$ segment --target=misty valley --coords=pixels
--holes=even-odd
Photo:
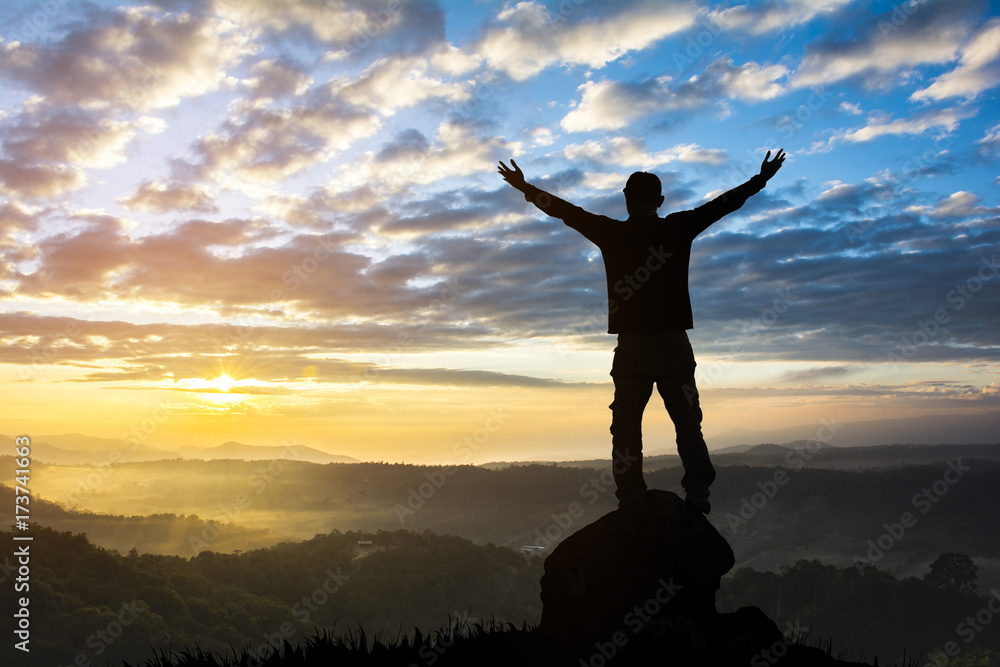
[[[537,624],[541,608],[538,585],[544,559],[560,541],[616,508],[613,480],[602,461],[441,467],[367,462],[325,464],[291,460],[172,460],[100,464],[33,464],[33,518],[41,532],[36,540],[38,617],[53,627],[52,636],[40,631],[39,654],[67,664],[78,654],[90,659],[147,657],[151,647],[197,646],[205,650],[249,646],[286,631],[291,642],[320,628],[409,637],[416,630],[474,623]],[[862,648],[889,659],[952,640],[964,608],[980,609],[999,586],[1000,445],[828,448],[813,452],[795,445],[765,445],[720,454],[709,520],[731,545],[737,561],[717,596],[720,611],[756,604],[781,624],[809,627],[818,642],[834,640],[855,659]],[[926,583],[929,571],[944,553],[974,562],[974,579],[962,593]],[[648,458],[650,488],[680,491],[676,456]],[[90,635],[103,619],[122,615],[125,602],[137,609],[133,627],[113,644]],[[930,625],[919,634],[900,619],[899,596],[913,597],[904,607]],[[999,629],[985,627],[974,646],[989,645]],[[5,485],[0,491],[12,503],[13,490]],[[865,629],[856,626],[865,614],[872,614]]]

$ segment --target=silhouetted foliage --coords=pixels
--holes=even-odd
[[[946,590],[913,576],[898,579],[874,567],[838,569],[815,560],[800,560],[781,569],[780,574],[739,568],[723,580],[719,598],[719,611],[730,611],[746,606],[757,606],[774,619],[782,630],[791,630],[833,642],[835,655],[842,650],[852,659],[860,659],[862,650],[866,656],[878,655],[882,665],[906,654],[912,655],[923,649],[924,653],[953,641],[964,652],[976,646],[989,650],[985,653],[1000,661],[1000,632],[987,625],[983,632],[973,632],[978,614],[981,623],[984,615],[980,612],[996,602],[994,596],[971,596],[954,589]]]
[[[955,591],[968,595],[975,591],[978,577],[977,573],[978,569],[969,556],[962,554],[947,552],[941,554],[930,566],[930,572],[924,577],[924,581],[944,591]]]
[[[414,635],[415,628],[440,628],[447,622],[469,628],[484,624],[494,633],[499,623],[525,628],[539,619],[538,584],[542,561],[494,545],[478,546],[462,538],[404,531],[368,533],[339,532],[238,554],[204,552],[193,558],[144,554],[119,555],[90,544],[86,537],[33,526],[31,608],[33,623],[31,665],[68,665],[78,659],[97,665],[146,660],[157,651],[173,651],[177,665],[208,656],[224,665],[227,656],[264,651],[270,656],[276,646],[297,646],[305,638],[327,632],[354,644],[363,628],[369,638],[389,636],[419,648],[427,636]],[[964,657],[994,659],[1000,650],[996,627],[987,625],[977,633],[968,619],[981,619],[990,599],[942,589],[913,576],[900,580],[874,567],[838,569],[815,560],[801,560],[774,573],[740,568],[724,579],[719,597],[720,612],[758,605],[784,629],[808,630],[813,641],[831,641],[834,654],[878,656],[884,665],[900,654],[944,649],[948,642],[957,642]]]
[[[206,551],[193,558],[144,554],[120,555],[90,544],[85,537],[33,525],[31,598],[32,640],[29,665],[54,665],[118,663],[148,657],[155,650],[197,650],[218,655],[288,641],[293,645],[318,629],[374,629],[375,633],[409,634],[417,627],[438,628],[450,616],[470,625],[484,618],[522,625],[540,617],[538,586],[542,562],[494,545],[480,546],[462,538],[404,531],[368,533],[338,532],[237,554],[220,554]],[[10,544],[9,531],[0,537]]]
[[[203,550],[222,552],[258,549],[287,540],[299,541],[335,530],[407,530],[459,535],[474,541],[515,548],[535,542],[538,533],[575,502],[583,513],[565,533],[571,533],[616,507],[611,470],[535,464],[498,469],[458,466],[432,494],[428,476],[440,475],[441,468],[400,464],[359,463],[321,465],[297,462],[217,461],[205,468],[197,461],[122,463],[115,468],[114,493],[101,487],[85,500],[97,510],[145,512],[151,516],[118,516],[65,511],[44,501],[44,494],[32,498],[46,524],[61,531],[86,532],[93,543],[122,552],[161,553],[190,557]],[[710,520],[732,545],[738,561],[763,570],[777,570],[787,559],[820,557],[837,567],[848,565],[882,534],[886,522],[898,521],[901,513],[909,510],[918,522],[876,565],[898,576],[925,576],[928,565],[944,550],[967,554],[981,564],[980,579],[994,580],[997,573],[981,563],[997,554],[1000,518],[1000,463],[962,458],[970,470],[936,502],[915,507],[912,498],[942,478],[947,462],[870,470],[830,470],[811,467],[823,457],[841,463],[885,464],[911,454],[888,455],[894,448],[846,448],[849,452],[819,452],[802,469],[744,465],[722,466],[715,456],[718,478],[713,487]],[[648,486],[680,493],[681,469],[646,466]],[[777,472],[784,472],[788,480],[760,509],[746,505]],[[0,485],[0,499],[12,498],[13,490]],[[69,481],[84,472],[70,469],[65,476]],[[249,496],[241,509],[236,501],[243,493]]]
[[[309,464],[284,461],[280,468],[267,462],[219,461],[205,467],[208,476],[200,477],[200,462],[124,463],[115,468],[115,482],[125,488],[116,505],[139,513],[146,508],[129,495],[131,489],[158,507],[156,515],[128,517],[64,511],[36,496],[31,499],[37,516],[58,524],[55,530],[37,528],[32,561],[33,660],[46,667],[71,664],[79,654],[96,664],[150,656],[154,648],[196,647],[222,654],[261,644],[290,623],[292,643],[320,627],[394,634],[439,627],[449,614],[533,624],[540,612],[537,592],[542,560],[490,542],[517,548],[557,525],[553,518],[577,502],[583,515],[560,533],[560,539],[598,518],[614,506],[613,482],[605,470],[539,464],[491,470],[461,465],[403,525],[392,508],[441,469],[399,464]],[[756,569],[737,569],[722,582],[720,611],[756,604],[784,628],[788,621],[812,628],[814,638],[833,638],[836,651],[848,647],[884,657],[957,642],[970,660],[976,645],[996,650],[997,623],[987,624],[968,644],[955,628],[985,608],[983,598],[964,594],[960,576],[955,590],[944,590],[923,579],[944,548],[975,560],[984,589],[996,581],[995,557],[1000,531],[1000,469],[991,461],[964,460],[971,469],[924,513],[910,499],[942,477],[947,463],[869,470],[789,469],[788,482],[744,523],[731,528],[729,518],[776,472],[773,466],[720,466],[709,519],[732,545],[738,561]],[[871,568],[845,567],[906,510],[918,520]],[[191,498],[216,511],[250,488],[254,504],[229,520],[201,519],[179,505]],[[310,598],[337,569],[350,579],[322,605]],[[646,475],[652,487],[679,490],[680,469],[664,468]],[[240,526],[245,517],[260,525],[286,520],[302,538]],[[116,638],[99,636],[133,607],[139,610]],[[416,532],[457,533],[480,542]],[[249,479],[268,483],[258,496]],[[162,546],[182,555],[149,554]],[[12,498],[11,488],[1,487],[0,498]],[[372,539],[373,547],[358,547],[361,539]],[[345,529],[364,525],[364,532]]]

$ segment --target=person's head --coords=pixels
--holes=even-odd
[[[630,216],[656,211],[662,204],[664,199],[659,178],[654,174],[646,172],[635,172],[628,179],[624,191],[627,211]]]

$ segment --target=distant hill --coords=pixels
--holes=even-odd
[[[743,445],[737,445],[715,449],[711,451],[712,455],[726,453],[738,453],[743,452],[751,448],[751,445],[741,444]],[[663,450],[656,450],[658,451],[651,452],[651,454],[667,453]]]
[[[122,462],[142,462],[175,459],[198,459],[202,460],[239,459],[251,461],[270,460],[296,460],[322,464],[331,463],[353,463],[359,460],[349,456],[330,454],[314,448],[298,444],[276,446],[260,445],[249,445],[231,441],[215,447],[184,446],[174,450],[166,450],[142,444],[134,445],[117,439],[93,437],[73,433],[57,435],[41,435],[32,437],[32,460],[57,465],[104,465]],[[0,434],[0,447],[9,452],[13,445],[13,438]]]
[[[175,515],[151,522],[98,519],[91,530],[87,514],[61,517],[65,528],[87,532],[100,544],[124,550],[129,542],[164,553],[194,555],[202,544],[192,546],[191,538],[216,533],[209,525],[227,526],[208,540],[214,550],[240,549],[242,530],[255,546],[273,539],[304,539],[329,530],[425,530],[515,548],[530,544],[546,550],[617,505],[607,459],[598,466],[521,464],[491,469],[468,465],[451,468],[380,463],[318,464],[298,461],[172,460],[98,466],[58,466],[41,463],[32,466],[33,519],[44,521],[55,513],[34,498],[58,502],[63,508],[117,515]],[[1000,445],[888,446],[865,448],[829,448],[813,453],[806,448],[763,447],[758,454],[744,452],[714,456],[718,477],[712,488],[711,522],[728,538],[739,563],[771,571],[798,558],[820,558],[838,565],[849,565],[907,511],[919,518],[916,525],[877,564],[898,576],[922,572],[943,549],[967,553],[977,561],[983,586],[1000,586],[1000,512]],[[679,467],[662,465],[654,456],[646,467],[648,486],[681,493]],[[0,467],[14,468],[11,456],[0,456]],[[961,464],[961,476],[949,464]]]
[[[133,448],[122,446],[120,442],[114,441],[118,445],[113,448],[93,450],[89,449],[69,449],[54,445],[44,440],[32,438],[32,461],[63,465],[100,465],[118,462],[132,462],[160,460],[174,457],[169,452],[142,445]]]
[[[87,450],[94,451],[110,451],[123,448],[121,439],[96,437],[77,433],[67,433],[65,434],[32,436],[32,442],[37,445],[43,443],[64,450],[83,451]],[[151,447],[142,448],[154,451],[162,451]]]
[[[288,539],[288,535],[265,528],[251,528],[234,522],[224,515],[214,518],[217,513],[206,513],[206,520],[194,515],[167,513],[128,516],[68,510],[35,495],[31,501],[32,518],[55,530],[86,534],[91,542],[124,554],[134,548],[140,553],[151,553],[189,557],[205,550],[228,552],[268,547]],[[0,500],[10,507],[14,501],[14,491],[12,487],[0,483]]]
[[[329,454],[307,446],[297,445],[267,446],[249,445],[231,441],[212,448],[204,448],[189,446],[181,448],[171,453],[176,457],[207,460],[230,459],[257,460],[265,460],[288,459],[324,464],[329,463],[352,463],[360,461],[350,456]]]
[[[913,417],[836,423],[837,427],[826,442],[838,447],[871,446],[890,443],[924,444],[928,445],[941,443],[962,444],[1000,442],[1000,410],[988,413],[963,415],[924,415]],[[738,445],[753,445],[763,443],[786,443],[817,438],[817,434],[824,431],[824,423],[815,423],[764,430],[736,429],[705,436],[710,450],[714,451]]]
[[[872,470],[911,465],[922,465],[951,460],[962,457],[1000,463],[1000,444],[942,444],[936,445],[902,444],[856,447],[836,447],[804,440],[783,445],[764,444],[749,448],[741,452],[722,453],[712,452],[712,460],[719,466],[747,465],[797,468],[807,465],[811,468],[846,470],[859,469]]]
[[[119,439],[100,438],[75,434],[31,436],[31,454],[33,462],[41,462],[59,465],[102,465],[118,462],[133,462],[158,460],[176,457],[169,452],[145,445],[124,445]],[[5,435],[0,435],[0,447],[5,451],[12,451],[14,439]]]
[[[799,466],[801,461],[808,461],[809,468],[842,469],[876,469],[938,462],[960,457],[974,458],[1000,463],[1000,444],[940,444],[936,445],[900,444],[872,446],[838,447],[807,440],[802,440],[781,445],[769,443],[752,446],[741,445],[710,452],[712,461],[717,466],[765,466],[788,467]],[[490,470],[529,465],[546,465],[570,468],[605,469],[609,464],[608,458],[575,461],[523,462],[491,462],[480,466]],[[663,454],[644,456],[643,466],[645,470],[680,467],[681,463],[679,456]]]
[[[734,451],[725,454],[721,454],[721,456],[735,456],[739,455],[755,457],[769,457],[777,455],[784,457],[790,451],[790,447],[769,443],[751,446],[741,452]],[[716,457],[720,456],[717,452]]]

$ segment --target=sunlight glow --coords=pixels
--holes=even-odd
[[[223,374],[210,383],[224,392],[228,392],[236,385],[236,381],[228,375]]]
[[[184,378],[176,382],[182,389],[196,391],[212,391],[225,393],[229,393],[235,389],[238,391],[241,386],[251,385],[256,386],[261,384],[254,380],[244,380],[238,381],[227,374],[222,374],[213,379],[195,378]]]

